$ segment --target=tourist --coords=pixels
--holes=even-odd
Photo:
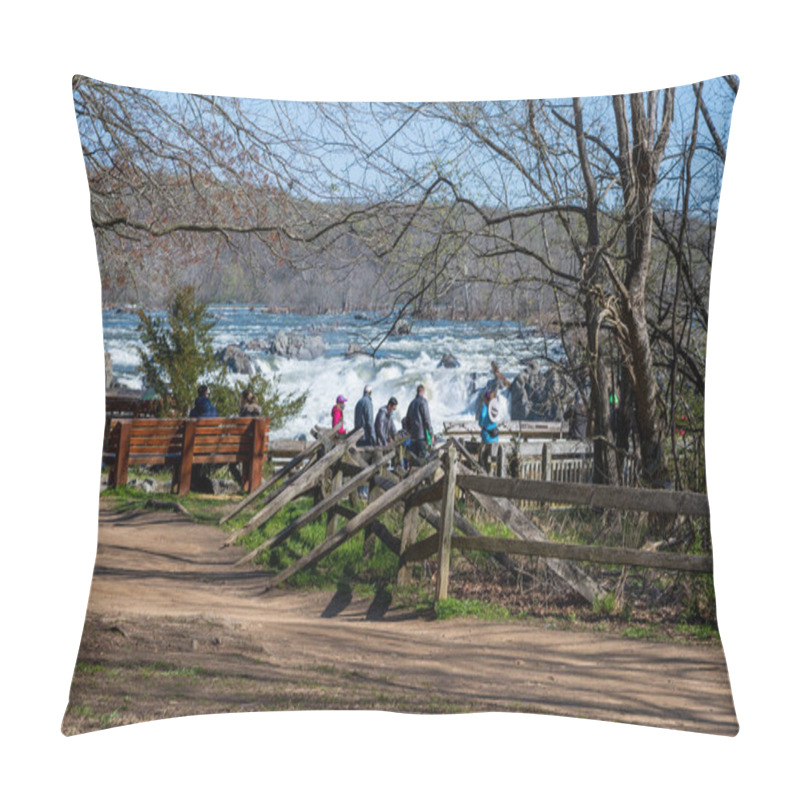
[[[374,426],[375,430],[376,441],[378,445],[384,446],[391,442],[393,442],[396,436],[396,430],[391,416],[398,406],[398,402],[395,397],[391,397],[386,405],[380,408],[376,417]]]
[[[338,434],[346,434],[346,430],[344,426],[344,407],[348,399],[339,394],[331,411],[333,433]]]
[[[581,440],[586,440],[588,419],[588,415],[584,401],[580,392],[576,390],[573,404],[567,411],[565,416],[569,423],[568,434],[568,439]]]
[[[198,394],[194,406],[189,413],[189,416],[194,418],[203,417],[218,417],[218,411],[211,402],[209,396],[209,390],[207,385],[200,385],[198,388]]]
[[[245,390],[242,395],[239,415],[245,417],[257,417],[261,415],[262,411],[261,407],[256,402],[255,395],[249,390]]]
[[[417,394],[408,407],[406,418],[406,423],[411,443],[410,449],[420,458],[424,457],[433,440],[433,431],[428,403],[426,398],[424,385],[420,384],[417,388]]]
[[[484,392],[484,401],[480,413],[481,442],[485,444],[489,444],[496,443],[499,438],[498,432],[499,406],[493,388]]]
[[[371,397],[372,391],[371,385],[367,384],[364,388],[362,397],[357,403],[355,408],[354,425],[355,430],[361,429],[364,433],[357,443],[358,446],[374,446],[376,443],[375,431],[373,422],[374,416],[372,401]]]

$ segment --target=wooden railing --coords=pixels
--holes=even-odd
[[[427,558],[436,553],[438,562],[436,593],[436,601],[447,598],[452,548],[487,552],[535,556],[566,561],[605,563],[640,566],[659,569],[710,573],[712,569],[712,557],[656,552],[632,549],[577,545],[552,542],[545,539],[520,541],[479,536],[453,536],[453,518],[456,489],[463,490],[482,500],[485,507],[496,508],[501,522],[514,524],[513,506],[497,505],[497,499],[552,503],[568,503],[596,508],[629,510],[665,514],[709,516],[708,496],[696,493],[508,479],[470,473],[459,464],[456,444],[451,443],[444,461],[445,475],[442,481],[442,507],[438,533],[404,548],[400,555],[403,564]]]
[[[525,441],[532,439],[563,439],[567,434],[568,428],[564,423],[556,421],[507,421],[498,425],[498,435],[501,440],[514,438]],[[480,438],[481,430],[477,422],[445,422],[443,426],[445,435],[460,438],[470,437]]]
[[[561,483],[591,483],[593,478],[594,460],[594,444],[589,441],[563,439],[557,440],[501,441],[491,445],[482,445],[474,441],[463,443],[476,456],[483,451],[482,461],[490,473],[499,477],[511,476],[533,481],[549,481]],[[637,460],[633,454],[627,454],[622,462],[621,485],[634,487],[638,478]],[[523,508],[531,504],[523,502]]]

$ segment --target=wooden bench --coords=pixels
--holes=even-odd
[[[110,467],[108,488],[127,485],[129,466],[134,465],[157,465],[173,467],[173,487],[181,496],[189,491],[193,464],[243,464],[243,488],[249,492],[260,486],[264,461],[268,447],[268,419],[248,417],[224,418],[218,417],[180,419],[152,418],[112,419],[109,424],[103,445],[103,463]]]

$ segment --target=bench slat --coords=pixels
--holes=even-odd
[[[208,447],[212,447],[217,445],[224,446],[233,442],[239,442],[244,441],[252,443],[253,439],[252,431],[239,436],[231,435],[225,435],[221,434],[213,436],[205,436],[195,435],[195,447],[201,444]]]
[[[195,455],[193,462],[196,464],[225,464],[245,462],[250,458],[250,451],[242,451],[241,453],[235,454],[219,454]]]
[[[161,455],[175,455],[180,456],[182,449],[180,445],[170,448],[153,445],[148,447],[144,446],[129,449],[130,458],[145,458],[150,456],[157,457]]]

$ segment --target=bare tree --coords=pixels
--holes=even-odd
[[[676,454],[675,417],[686,386],[702,396],[708,280],[716,204],[732,100],[738,83],[732,78],[626,97],[510,102],[410,104],[308,104],[272,103],[191,95],[161,95],[79,79],[75,83],[76,108],[92,194],[92,213],[105,280],[168,284],[186,277],[219,293],[225,288],[219,274],[237,274],[257,292],[276,296],[283,284],[312,311],[322,298],[344,310],[362,305],[385,310],[384,322],[371,344],[377,349],[401,316],[455,314],[459,304],[477,316],[501,313],[529,324],[540,314],[558,320],[567,359],[558,365],[590,399],[597,479],[616,483],[623,453],[638,447],[646,484],[660,486],[670,481],[664,443]]]

